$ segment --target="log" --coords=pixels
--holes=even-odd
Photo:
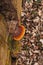
[[[2,43],[2,45],[0,42],[1,46],[0,44],[0,65],[11,65],[10,56],[10,50],[8,49],[8,45],[6,43]]]
[[[0,65],[11,65],[10,55],[10,51],[7,40],[8,35],[6,25],[4,24],[4,20],[2,16],[0,14]]]
[[[6,24],[8,23],[4,20],[3,16],[0,15],[0,65],[11,65],[11,56],[10,56],[10,49],[9,49],[9,45],[8,45],[9,44],[7,40],[8,37],[8,33],[7,33],[7,25]],[[11,5],[12,3],[10,4],[10,0],[2,0],[2,1],[0,0],[0,3],[1,3],[1,7],[0,7],[0,13],[6,17],[5,19],[7,19],[7,20],[12,20],[13,18],[12,16],[14,16],[14,20],[16,18],[16,21],[18,19],[21,20],[22,0],[13,0],[14,7],[13,7],[13,5],[12,5],[13,9],[12,8],[9,8],[9,7],[7,8],[7,5],[4,2],[5,1],[6,3]],[[5,9],[3,8],[4,6],[3,6],[5,4],[6,5]],[[16,52],[12,54],[14,54],[14,57]],[[12,18],[10,19],[10,15]],[[18,50],[17,50],[17,53],[18,53]],[[16,10],[18,11],[16,12]],[[7,11],[9,11],[8,13]],[[18,17],[16,15],[18,15]],[[16,10],[15,9],[16,8]],[[7,10],[7,9],[9,9]],[[15,14],[13,15],[13,14]],[[7,15],[9,15],[7,16]],[[15,49],[14,50],[15,51]],[[3,2],[2,1],[3,1]],[[9,2],[8,1],[9,1]],[[4,3],[4,4],[3,4]],[[2,4],[3,4],[3,5]],[[10,7],[11,7],[11,6]],[[2,7],[2,8],[1,8]],[[15,8],[14,8],[15,7]],[[6,10],[6,11],[5,11]],[[10,10],[10,11],[9,10]],[[12,12],[13,11],[13,12]],[[16,17],[15,16],[16,16]],[[17,18],[16,17],[17,17]],[[13,51],[12,51],[13,52]]]
[[[21,16],[22,6],[22,0],[13,0],[12,2],[17,11],[17,13],[19,20],[21,20]]]

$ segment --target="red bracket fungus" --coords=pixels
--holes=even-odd
[[[18,41],[22,39],[25,33],[25,27],[23,25],[19,25],[16,30],[14,34],[14,35],[13,39]]]

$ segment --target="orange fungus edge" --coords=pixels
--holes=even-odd
[[[22,28],[20,35],[19,34],[16,38],[14,35],[14,40],[17,40],[18,41],[22,39],[25,33],[25,27],[22,25],[19,26]]]

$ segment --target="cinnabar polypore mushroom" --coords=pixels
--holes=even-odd
[[[16,30],[14,34],[14,35],[13,39],[18,41],[22,39],[25,33],[25,27],[23,25],[19,25]]]

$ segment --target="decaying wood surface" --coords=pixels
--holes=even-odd
[[[12,19],[17,19],[15,20],[19,19],[20,20],[21,19],[21,15],[22,5],[22,0],[0,0],[0,11],[6,18],[11,20]],[[18,14],[18,18],[17,16]],[[17,10],[17,11],[16,12],[16,10]]]
[[[10,52],[9,47],[7,41],[7,37],[8,35],[6,25],[5,26],[4,21],[3,16],[2,18],[0,14],[0,65],[11,65],[10,61],[11,63],[10,56]]]
[[[11,65],[10,56],[10,49],[9,51],[8,47],[6,43],[2,43],[2,45],[0,41],[0,65]]]
[[[0,0],[0,12],[4,17],[6,21],[17,20],[18,20],[17,11],[13,5],[12,2],[12,0]]]
[[[21,18],[21,14],[22,8],[22,0],[13,0],[12,2],[14,6],[17,10],[17,14],[20,21]]]
[[[10,59],[10,50],[9,50],[9,47],[7,43],[7,37],[8,37],[7,28],[6,28],[6,25],[7,23],[4,23],[4,21],[3,18],[1,18],[1,16],[0,16],[0,65],[11,65],[11,59]],[[20,16],[21,16],[21,9],[23,8],[21,6],[22,6],[22,0],[13,0],[13,2],[12,3],[14,4],[14,6],[16,9],[17,10],[17,14],[14,12],[14,9],[13,10],[12,9],[10,13],[7,13],[7,11],[5,12],[5,11],[3,11],[4,9],[3,9],[3,5],[2,8],[0,7],[0,14],[4,14],[4,16],[6,16],[8,20],[9,19],[10,15],[13,16],[13,14],[15,15],[14,18],[18,18],[20,20],[21,18]],[[3,3],[5,1],[5,2],[8,2],[9,1],[9,4],[10,4],[10,0],[2,0],[2,4],[4,5]],[[1,4],[1,0],[0,0],[0,4]],[[7,7],[5,8],[7,10]],[[8,7],[8,10],[9,10],[9,7]],[[7,15],[9,16],[7,17]],[[18,17],[16,15],[18,15]],[[12,17],[13,20],[13,17]],[[11,6],[10,7],[11,7]],[[3,10],[2,9],[3,9]],[[12,13],[11,12],[12,12]],[[10,14],[11,13],[11,14]]]

